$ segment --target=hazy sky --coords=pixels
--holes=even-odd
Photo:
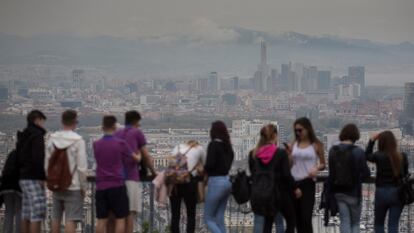
[[[107,35],[132,38],[176,34],[181,34],[205,38],[218,41],[230,39],[235,35],[230,27],[239,27],[275,33],[293,31],[314,35],[336,35],[341,37],[370,39],[376,41],[389,42],[414,41],[414,0],[253,0],[105,0],[0,0],[0,32],[28,36],[35,34],[69,34],[79,36],[92,36]]]

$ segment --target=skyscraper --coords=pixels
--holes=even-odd
[[[405,88],[404,105],[404,112],[407,117],[414,119],[414,82],[408,82],[410,83],[405,83]]]
[[[287,90],[289,86],[289,74],[291,69],[291,65],[290,63],[288,64],[282,64],[281,67],[281,74],[280,78],[281,84],[281,89],[283,90]]]
[[[331,71],[318,71],[318,89],[321,90],[329,90],[331,86]]]
[[[207,86],[208,85],[207,89],[210,91],[215,92],[219,89],[218,73],[216,72],[210,72],[208,78],[208,82]]]
[[[8,88],[0,86],[0,101],[4,101],[8,100],[9,95],[9,91]]]
[[[239,77],[235,76],[237,77],[232,77],[230,80],[231,86],[233,90],[238,90],[239,88]]]
[[[365,88],[365,67],[363,66],[350,66],[352,67],[348,67],[348,82],[350,82],[346,84],[358,83],[361,87],[361,91],[363,91]]]
[[[255,72],[254,79],[254,87],[255,91],[260,92],[266,91],[267,90],[266,85],[269,75],[269,67],[267,63],[267,49],[266,42],[262,41],[261,44],[261,57],[260,62],[258,66],[258,70]]]
[[[268,77],[267,82],[267,92],[271,94],[272,93],[276,93],[278,89],[279,85],[278,80],[278,74],[276,69],[273,69],[272,68],[270,77]]]
[[[73,87],[79,89],[81,89],[82,83],[82,76],[84,72],[85,71],[78,69],[76,69],[72,71],[72,75]]]

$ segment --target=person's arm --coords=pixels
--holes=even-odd
[[[78,142],[78,152],[76,161],[77,165],[77,168],[79,176],[79,180],[82,193],[84,194],[87,189],[87,156],[85,142],[84,140],[80,140],[82,141]]]
[[[285,151],[281,151],[279,155],[277,153],[276,156],[281,156],[281,171],[283,179],[288,185],[292,190],[295,190],[297,187],[296,183],[291,173],[291,169],[290,168],[288,155]]]
[[[328,181],[331,185],[333,183],[334,174],[333,165],[333,157],[336,149],[337,148],[333,147],[329,150],[328,157],[328,168],[329,166],[328,173]],[[331,187],[333,186],[329,186]]]
[[[302,192],[301,191],[298,187],[291,173],[289,158],[288,154],[284,151],[282,151],[275,155],[281,157],[281,170],[282,178],[286,183],[288,190],[291,190],[295,196],[296,198],[300,198],[302,196]],[[280,154],[280,155],[277,154],[281,153]]]
[[[213,171],[216,164],[216,153],[214,144],[211,141],[207,149],[207,155],[206,162],[204,167],[207,174],[210,174],[212,170]]]
[[[142,162],[146,165],[144,166],[148,167],[153,175],[157,175],[157,173],[154,167],[153,159],[150,155],[146,147],[147,146],[142,146],[139,150],[140,154],[141,152]]]
[[[407,154],[403,153],[402,152],[403,160],[403,166],[404,176],[410,175],[409,174],[409,164],[407,156]]]
[[[250,173],[252,176],[255,172],[255,165],[254,167],[255,163],[254,165],[255,161],[254,160],[252,151],[250,151],[248,157],[248,162]]]
[[[324,151],[324,147],[322,143],[320,142],[319,142],[314,145],[315,151],[318,157],[318,162],[314,168],[309,172],[309,177],[314,178],[318,175],[319,171],[321,171],[325,169],[326,165]]]
[[[319,164],[317,166],[318,171],[322,171],[326,168],[325,153],[324,147],[323,143],[317,143],[317,149],[316,149],[319,160]]]
[[[293,155],[292,157],[293,146],[295,142],[293,142],[289,144],[285,143],[284,142],[285,149],[288,155],[288,159],[290,167],[291,169],[293,165]]]
[[[375,144],[375,140],[370,139],[365,151],[365,156],[367,161],[374,162],[375,162],[375,154],[373,153],[373,149]]]
[[[358,149],[360,155],[359,158],[359,166],[361,169],[361,177],[362,181],[367,179],[370,178],[371,174],[371,172],[366,161],[365,155],[364,151],[359,148]]]
[[[45,151],[45,159],[44,164],[45,174],[47,175],[48,170],[49,160],[54,149],[53,147],[54,147],[51,141],[48,141]]]
[[[38,135],[33,138],[31,150],[32,160],[33,164],[35,167],[34,169],[39,171],[40,176],[45,179],[46,178],[45,165],[45,143],[44,138],[42,135]]]

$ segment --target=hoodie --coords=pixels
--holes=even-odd
[[[17,150],[20,176],[20,180],[45,180],[46,178],[44,168],[45,149],[45,145],[44,136],[46,133],[45,129],[39,127],[33,124],[29,124],[23,132],[19,132],[17,136],[18,139],[16,148]]]
[[[252,150],[249,155],[249,168],[252,175],[256,174],[256,163],[259,162],[266,166],[261,169],[269,169],[265,167],[267,167],[273,159],[275,159],[274,164],[275,162],[274,168],[276,181],[278,186],[289,196],[293,197],[293,191],[298,187],[294,180],[292,176],[290,171],[290,167],[288,155],[285,150],[278,148],[277,145],[266,145],[259,148],[255,153],[257,155],[254,155],[254,151]]]
[[[271,161],[272,160],[275,153],[277,149],[277,146],[274,144],[269,144],[271,145],[266,145],[259,148],[256,153],[256,157],[259,158],[264,165],[268,165]]]
[[[45,168],[47,174],[48,163],[51,156],[55,148],[62,149],[67,149],[68,158],[70,171],[73,171],[72,183],[67,190],[73,191],[80,190],[86,190],[87,186],[87,156],[86,152],[85,143],[81,136],[73,131],[69,130],[64,130],[53,133],[50,137],[47,143],[46,151]]]

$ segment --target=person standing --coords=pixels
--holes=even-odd
[[[323,145],[316,136],[312,125],[309,119],[304,117],[297,119],[294,123],[295,140],[293,146],[289,146],[288,150],[290,151],[292,167],[291,172],[299,188],[302,192],[302,197],[294,200],[297,226],[297,233],[313,233],[312,219],[315,200],[315,186],[316,178],[319,172],[320,171],[325,169],[325,164],[324,149]]]
[[[87,158],[85,142],[81,136],[74,131],[76,129],[78,122],[78,116],[76,111],[72,110],[67,110],[62,113],[61,120],[63,129],[52,134],[47,142],[45,163],[46,173],[49,169],[49,161],[58,150],[65,150],[68,161],[68,166],[72,181],[69,187],[64,190],[54,191],[52,197],[52,233],[60,233],[61,223],[64,213],[65,219],[65,223],[64,225],[66,233],[75,233],[77,223],[83,220],[83,201],[87,186]]]
[[[133,153],[125,141],[114,136],[116,129],[116,125],[117,119],[113,116],[105,116],[103,119],[102,127],[104,134],[102,138],[94,142],[93,145],[94,154],[96,162],[96,192],[95,196],[96,202],[96,214],[98,219],[96,233],[102,233],[107,232],[106,227],[111,213],[115,217],[114,224],[114,233],[125,233],[126,227],[126,219],[129,215],[129,203],[127,193],[127,189],[125,185],[126,175],[126,171],[124,168],[124,162],[125,158],[130,157],[136,161],[140,161],[140,155]]]
[[[267,198],[261,200],[255,201],[253,195],[251,201],[252,209],[255,214],[254,219],[254,233],[272,233],[273,222],[277,225],[280,221],[278,216],[280,212],[287,222],[286,233],[294,233],[296,224],[294,208],[292,199],[301,197],[301,191],[298,189],[290,171],[289,157],[285,150],[277,147],[277,129],[275,125],[270,124],[263,127],[260,131],[260,137],[257,146],[249,154],[249,166],[252,177],[252,191],[255,186],[254,182],[258,183],[258,187],[264,188],[268,187],[271,189],[265,190],[256,190],[262,193],[269,191],[269,193],[263,196],[270,197],[268,201]],[[262,183],[271,181],[273,184]]]
[[[362,208],[362,181],[370,177],[370,171],[366,163],[365,152],[359,147],[354,145],[360,138],[360,132],[355,124],[347,124],[341,131],[339,136],[340,144],[332,147],[329,152],[329,174],[328,181],[331,192],[333,192],[339,208],[340,226],[340,233],[360,233],[360,220]]]
[[[227,128],[222,121],[217,121],[212,124],[210,132],[211,141],[208,145],[206,163],[204,168],[208,176],[208,188],[205,200],[204,218],[209,231],[213,233],[226,233],[224,217],[228,199],[231,193],[231,183],[228,176],[234,157],[234,153]]]
[[[45,142],[44,138],[46,131],[44,125],[47,118],[40,110],[33,110],[28,114],[27,119],[28,124],[25,130],[18,135],[18,141],[27,144],[18,151],[18,159],[20,174],[20,179],[19,183],[22,190],[22,233],[41,233],[41,223],[46,217],[46,199],[45,182],[46,178],[44,166],[45,156]]]
[[[184,201],[186,207],[187,215],[186,233],[195,233],[196,217],[197,193],[197,189],[198,183],[197,181],[198,171],[197,167],[204,165],[203,161],[205,160],[205,153],[203,148],[196,140],[191,140],[186,143],[182,144],[175,147],[172,152],[173,155],[180,153],[186,156],[188,169],[190,173],[191,178],[189,183],[179,184],[175,184],[170,197],[171,209],[171,233],[180,233],[180,220],[181,202]]]
[[[5,206],[4,219],[3,231],[13,233],[21,233],[21,214],[22,196],[21,189],[19,185],[19,170],[17,158],[17,148],[23,146],[21,142],[16,142],[16,149],[9,153],[2,171],[1,177],[0,188],[0,198],[3,198]]]
[[[408,160],[406,154],[399,152],[397,141],[394,135],[391,131],[385,131],[372,137],[371,138],[365,151],[366,155],[366,159],[370,162],[375,163],[377,169],[376,178],[376,185],[374,215],[374,223],[375,233],[385,233],[384,226],[386,216],[388,212],[388,233],[395,233],[399,232],[399,220],[404,206],[399,197],[399,192],[403,177],[408,174]],[[373,154],[373,149],[376,141],[378,141],[378,151]]]
[[[150,169],[152,174],[155,176],[156,172],[154,168],[152,159],[146,147],[147,142],[144,133],[138,128],[140,127],[141,115],[136,111],[129,111],[125,113],[125,127],[117,131],[114,135],[116,137],[125,140],[129,147],[133,152],[142,156],[142,162]],[[142,191],[139,185],[140,177],[138,168],[139,162],[135,160],[131,157],[126,157],[124,163],[125,167],[127,176],[126,181],[126,185],[129,201],[129,207],[130,213],[127,219],[126,233],[133,233],[134,223],[142,202]]]

